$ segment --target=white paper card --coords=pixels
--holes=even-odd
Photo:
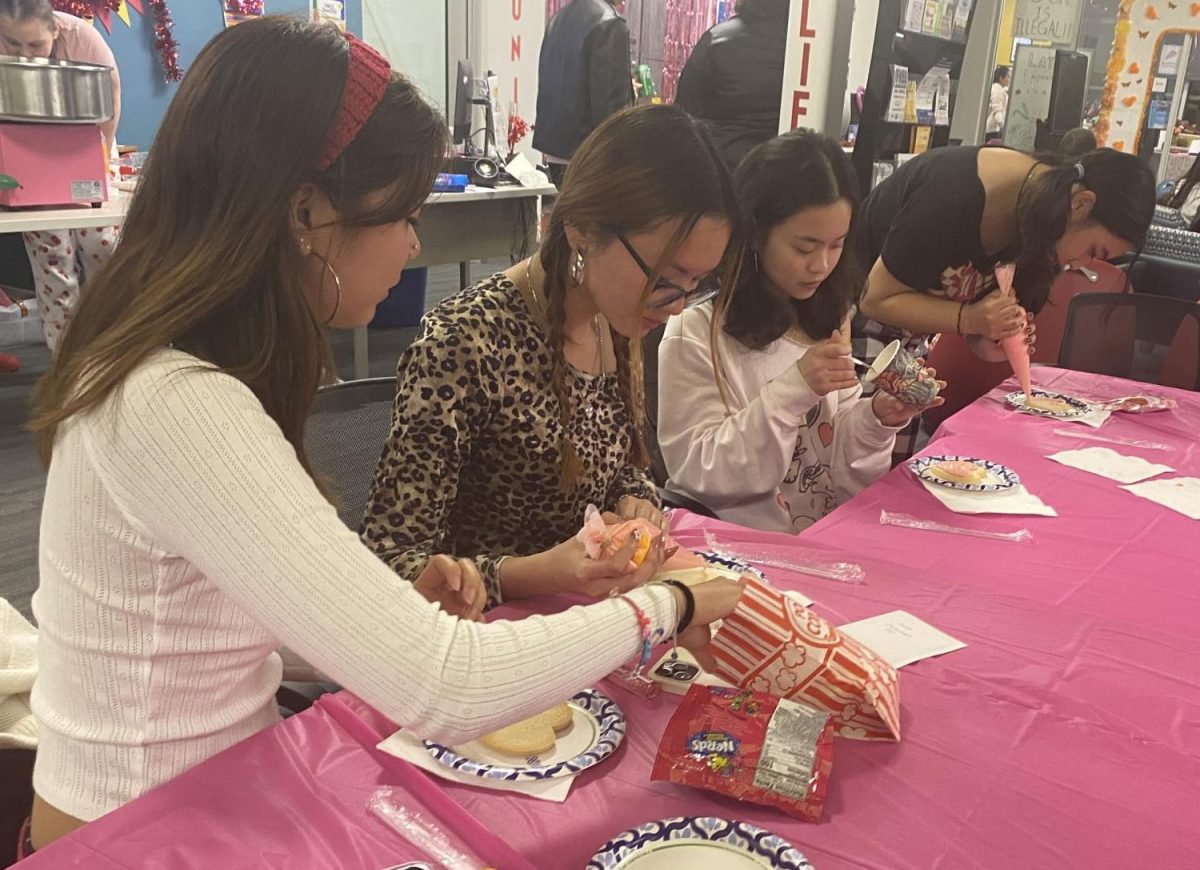
[[[1122,487],[1134,494],[1176,511],[1194,520],[1200,520],[1200,478],[1181,477],[1150,481]]]
[[[426,771],[445,780],[471,786],[521,793],[540,799],[560,803],[565,801],[575,777],[571,775],[535,781],[507,781],[461,773],[437,762],[424,746],[423,742],[407,731],[398,731],[377,744],[378,749],[409,762]]]
[[[1148,461],[1140,457],[1124,455],[1105,447],[1091,447],[1082,449],[1062,451],[1046,457],[1059,463],[1126,484],[1139,482],[1175,470],[1169,466]]]
[[[940,655],[963,648],[967,645],[912,615],[902,610],[888,613],[844,625],[838,630],[863,644],[896,668],[927,658]]]
[[[1057,512],[1021,485],[1005,490],[983,493],[955,490],[922,480],[924,488],[951,511],[966,514],[996,514],[1057,516]]]

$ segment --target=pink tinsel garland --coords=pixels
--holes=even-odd
[[[159,52],[166,81],[171,82],[178,81],[183,77],[179,64],[178,45],[173,35],[173,23],[165,0],[128,0],[130,6],[141,14],[143,4],[148,5],[154,13],[155,48]],[[119,10],[122,0],[52,0],[53,9],[83,18],[90,19],[99,16],[107,28],[111,14]]]
[[[663,102],[674,102],[678,80],[684,65],[693,48],[707,30],[717,23],[719,0],[666,0],[666,13],[663,58],[663,70],[661,92]]]

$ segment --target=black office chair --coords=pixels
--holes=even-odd
[[[305,447],[314,472],[324,479],[337,499],[339,516],[348,527],[357,531],[361,522],[384,443],[391,430],[393,402],[396,388],[395,378],[383,377],[338,383],[319,390],[306,424]]]
[[[1200,303],[1138,292],[1131,294],[1088,293],[1075,296],[1070,302],[1058,363],[1060,367],[1193,390],[1200,389]]]
[[[1148,230],[1146,240],[1141,254],[1168,259],[1200,264],[1200,235],[1185,228],[1179,228],[1153,223]]]
[[[1152,225],[1171,229],[1188,230],[1188,222],[1183,216],[1179,209],[1160,204],[1156,204],[1152,220]]]
[[[305,448],[314,473],[324,480],[330,492],[337,499],[339,519],[356,532],[361,522],[384,443],[391,430],[392,412],[396,383],[394,378],[384,377],[338,383],[320,390],[315,399],[306,425]],[[284,681],[276,694],[277,704],[286,715],[307,709],[319,695],[338,689],[336,684],[321,681],[310,673],[311,668],[285,652],[285,677],[292,670],[293,677]]]

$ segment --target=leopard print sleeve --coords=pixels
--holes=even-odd
[[[480,324],[427,315],[421,333],[399,360],[392,430],[384,446],[359,534],[370,548],[399,575],[414,581],[431,556],[440,552],[474,560],[488,589],[488,607],[502,603],[498,569],[503,555],[455,553],[452,540],[452,514],[464,471],[470,460],[474,440],[487,426],[503,388],[490,360],[495,356],[477,334]],[[476,330],[471,340],[463,338]]]
[[[619,500],[624,497],[631,496],[647,500],[661,508],[661,504],[657,488],[647,471],[628,463],[619,470],[614,478],[609,490],[605,509],[614,510]]]

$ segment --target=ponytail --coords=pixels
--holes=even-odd
[[[1059,165],[1052,165],[1053,158],[1038,157],[1053,167],[1028,182],[1028,188],[1018,200],[1018,220],[1021,251],[1017,258],[1016,286],[1018,299],[1024,308],[1036,314],[1045,306],[1051,286],[1061,267],[1056,258],[1055,245],[1067,233],[1075,184],[1092,191],[1097,199],[1088,218],[1140,250],[1143,245],[1153,216],[1155,201],[1155,179],[1146,164],[1137,157],[1104,147]]]

